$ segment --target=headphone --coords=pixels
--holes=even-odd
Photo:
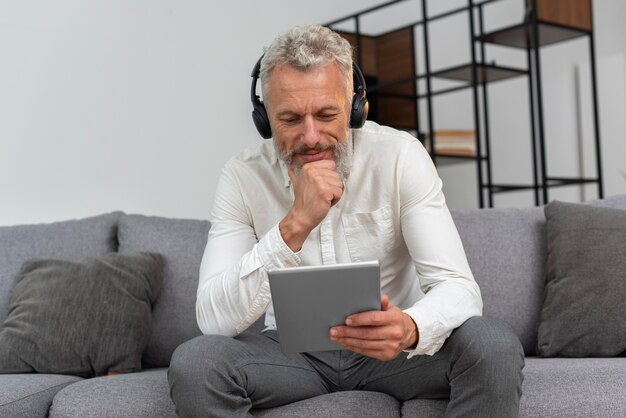
[[[361,128],[364,124],[367,118],[369,108],[369,104],[366,98],[366,84],[365,79],[360,69],[354,61],[352,65],[353,72],[354,94],[351,105],[350,118],[350,128],[355,129]],[[251,100],[253,106],[252,117],[255,127],[264,139],[268,139],[272,137],[272,132],[267,111],[259,95],[256,94],[256,86],[259,78],[261,61],[263,57],[262,55],[255,65],[252,71]]]

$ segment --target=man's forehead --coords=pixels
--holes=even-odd
[[[288,100],[293,100],[297,101],[309,99],[311,101],[319,100],[324,101],[326,100],[343,102],[345,94],[345,81],[337,67],[333,68],[329,66],[318,67],[304,71],[294,67],[284,65],[279,67],[274,68],[267,79],[267,83],[264,87],[264,93],[266,102],[271,100],[273,96],[279,96],[281,101]]]

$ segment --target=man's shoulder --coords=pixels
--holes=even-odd
[[[361,143],[363,151],[379,152],[380,148],[386,150],[388,155],[394,151],[401,152],[407,148],[411,144],[420,144],[419,140],[409,132],[400,130],[387,126],[381,125],[372,121],[367,121],[363,127],[354,131],[355,145],[357,141]]]
[[[226,166],[232,169],[247,167],[254,167],[258,168],[262,166],[268,167],[277,163],[277,159],[273,144],[272,139],[268,139],[261,142],[260,144],[256,144],[243,149],[243,150],[228,159]]]

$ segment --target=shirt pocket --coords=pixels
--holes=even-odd
[[[393,224],[392,211],[390,206],[385,206],[372,212],[347,214],[342,215],[342,223],[344,230],[351,261],[363,261],[380,260],[391,251],[394,245],[394,228]]]

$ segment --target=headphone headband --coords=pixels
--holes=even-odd
[[[365,79],[358,65],[353,61],[352,65],[353,75],[354,94],[352,99],[350,117],[350,128],[355,129],[361,128],[366,121],[369,108],[369,104],[366,97],[366,84]],[[256,93],[256,88],[260,75],[260,68],[263,55],[257,61],[253,68],[251,75],[252,79],[250,96],[253,107],[252,115],[253,121],[257,130],[264,139],[268,139],[272,137],[271,127],[265,106]]]

